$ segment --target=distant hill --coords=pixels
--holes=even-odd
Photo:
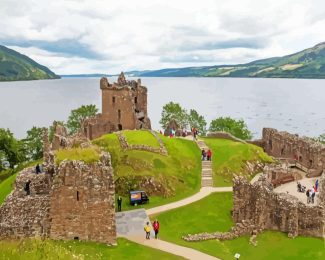
[[[268,78],[325,78],[325,41],[311,48],[289,55],[281,57],[277,57],[254,61],[246,64],[209,66],[199,67],[175,68],[171,68],[149,71],[139,71],[127,73],[125,74],[132,74],[133,76],[152,77],[245,77]]]
[[[46,67],[39,64],[33,60],[26,56],[4,46],[0,45],[0,81],[8,81],[27,80],[50,79],[55,79],[61,78]]]

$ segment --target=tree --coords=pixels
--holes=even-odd
[[[325,134],[321,134],[318,138],[318,141],[325,144]]]
[[[188,116],[188,123],[190,126],[191,127],[195,127],[202,136],[206,135],[206,126],[207,124],[205,118],[197,113],[197,111],[193,109],[191,109]]]
[[[34,127],[27,131],[27,136],[25,139],[21,140],[23,147],[24,153],[26,157],[27,160],[37,160],[41,158],[42,158],[43,152],[43,138],[44,128],[36,127],[34,125]]]
[[[166,128],[171,120],[175,120],[178,125],[183,128],[187,126],[188,118],[186,110],[181,107],[179,103],[170,102],[165,105],[164,104],[163,110],[161,116],[162,116],[160,122],[159,122],[163,128]]]
[[[252,137],[252,133],[248,130],[247,126],[243,120],[242,119],[238,120],[233,119],[229,117],[219,117],[219,118],[212,120],[209,130],[211,132],[222,131],[227,132],[233,135],[238,138],[245,140],[250,140]]]
[[[9,161],[10,165],[11,169],[12,168],[21,161],[23,161],[23,154],[21,154],[20,150],[20,146],[19,142],[15,139],[13,135],[10,131],[11,130],[7,129],[0,128],[0,147],[1,157]]]
[[[82,121],[86,119],[94,116],[97,114],[98,110],[95,105],[82,105],[82,106],[76,109],[72,110],[67,122],[67,126],[69,133],[69,134],[73,134],[77,132],[80,128],[81,124]]]

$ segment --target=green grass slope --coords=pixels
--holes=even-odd
[[[281,57],[276,57],[260,60],[259,60],[244,64],[228,65],[208,66],[198,67],[176,68],[165,69],[152,71],[136,72],[135,76],[164,77],[247,77],[270,78],[325,78],[325,43],[320,43],[315,46],[293,54]]]
[[[18,240],[10,241],[0,241],[0,259],[11,260],[23,260],[27,259],[32,260],[39,260],[43,259],[52,260],[110,260],[121,259],[148,260],[155,259],[170,260],[183,259],[183,258],[167,253],[140,245],[121,238],[118,241],[118,246],[109,247],[107,245],[89,242],[65,241],[40,240],[34,239],[27,239],[19,241]]]
[[[13,188],[14,183],[17,175],[17,173],[15,173],[0,183],[0,206],[3,203],[6,198],[11,192]]]
[[[152,207],[187,197],[199,191],[200,187],[201,170],[200,151],[197,145],[191,141],[178,138],[174,138],[170,139],[160,135],[160,137],[163,141],[168,152],[168,156],[164,156],[156,153],[135,150],[123,151],[120,146],[117,136],[113,133],[104,136],[94,141],[93,143],[110,152],[113,166],[115,179],[120,177],[137,176],[152,176],[163,183],[167,184],[174,194],[170,197],[150,196],[150,203],[144,207]],[[149,145],[152,144],[152,137],[147,139],[149,131],[133,131],[132,136],[132,143],[141,143]],[[124,197],[123,202],[122,209],[129,208],[128,203],[128,198]],[[128,141],[130,139],[129,132],[126,132]]]
[[[224,139],[208,138],[204,138],[204,140],[207,145],[211,149],[213,153],[212,157],[213,169],[213,177],[215,186],[232,186],[232,182],[233,174],[242,175],[251,178],[255,175],[250,175],[246,166],[246,162],[250,162],[254,163],[258,161],[263,163],[272,162],[272,158],[263,152],[262,148],[256,146],[251,144],[246,144],[229,140]]]
[[[54,73],[46,67],[39,64],[33,60],[28,57],[17,52],[4,46],[0,45],[0,81],[28,80],[47,79],[55,79],[60,77]]]
[[[324,242],[321,239],[308,237],[298,237],[294,239],[288,238],[286,234],[279,232],[272,232],[270,231],[264,232],[257,237],[258,245],[255,247],[249,244],[249,237],[245,236],[234,240],[219,242],[221,241],[214,240],[199,242],[186,242],[180,238],[184,235],[206,232],[227,231],[233,224],[231,217],[230,211],[232,207],[232,193],[215,193],[205,198],[186,206],[166,212],[152,218],[153,219],[157,218],[160,223],[160,238],[183,246],[190,247],[225,260],[233,260],[236,252],[241,254],[240,260],[251,259],[261,259],[265,260],[282,259],[294,260],[299,259],[309,259],[320,260],[325,258]]]

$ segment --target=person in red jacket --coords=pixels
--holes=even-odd
[[[160,225],[157,219],[153,222],[153,227],[155,234],[155,239],[159,238],[158,237],[158,236]]]
[[[207,153],[207,160],[210,161],[211,161],[212,155],[212,153],[210,149],[209,149]]]

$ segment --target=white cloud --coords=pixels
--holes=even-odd
[[[284,0],[280,1],[262,0],[205,0],[201,1],[177,0],[158,1],[154,0],[83,0],[58,0],[54,1],[24,0],[0,0],[0,42],[9,43],[13,48],[26,54],[60,74],[105,72],[111,73],[123,70],[146,69],[155,69],[167,67],[240,63],[256,59],[283,55],[309,47],[324,40],[323,29],[325,25],[324,2],[319,0]],[[77,56],[76,51],[72,53],[55,44],[60,41],[75,42],[76,48],[84,47]],[[100,59],[84,55],[86,49]]]

